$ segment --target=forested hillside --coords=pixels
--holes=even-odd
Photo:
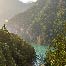
[[[0,66],[32,66],[33,62],[35,59],[35,52],[34,48],[27,43],[27,42],[22,39],[17,35],[12,33],[8,33],[10,32],[6,29],[5,24],[2,28],[1,30],[0,28]]]
[[[17,33],[21,36],[28,41],[32,42],[41,43],[42,44],[43,43],[47,43],[48,44],[49,43],[50,44],[52,39],[56,36],[56,32],[59,33],[59,31],[61,28],[61,24],[66,21],[65,16],[66,18],[66,14],[65,10],[66,12],[65,6],[66,8],[66,1],[64,0],[38,0],[37,4],[36,2],[35,5],[31,8],[26,11],[27,12],[21,13],[19,14],[14,17],[10,20],[9,21],[7,25],[8,25],[8,27],[12,32]],[[59,27],[60,25],[60,29]]]

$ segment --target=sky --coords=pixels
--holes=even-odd
[[[28,3],[37,2],[37,0],[18,0],[24,3]]]
[[[27,0],[20,0],[22,1],[16,0],[0,0],[0,25],[4,24],[5,20],[12,18],[14,16],[19,13],[23,12],[29,8],[34,4],[30,3],[29,4],[30,0],[29,0],[25,3],[22,3],[26,1]],[[33,2],[34,2],[34,1],[33,0]]]

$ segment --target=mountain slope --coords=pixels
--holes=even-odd
[[[12,31],[19,34],[21,36],[25,39],[28,40],[33,41],[39,43],[44,43],[45,41],[44,42],[45,39],[49,40],[45,42],[47,42],[49,41],[50,37],[54,36],[52,34],[53,32],[52,31],[54,23],[54,22],[57,18],[57,12],[59,14],[60,13],[60,9],[58,8],[62,8],[65,9],[66,5],[65,6],[66,1],[64,0],[65,1],[61,0],[56,0],[58,1],[54,0],[44,0],[40,1],[40,0],[36,3],[35,4],[32,8],[31,8],[25,12],[23,13],[21,13],[17,15],[9,21],[8,26],[9,27],[14,29],[9,29]],[[65,15],[64,14],[62,17],[64,16],[64,20],[65,19]],[[65,13],[62,9],[61,11],[63,11]]]
[[[48,5],[49,0],[42,0],[42,1],[39,0],[38,1],[37,3],[35,3],[35,5],[33,7],[26,11],[27,12],[21,13],[15,16],[14,18],[13,18],[9,21],[8,26],[9,28],[13,28],[13,29],[8,29],[12,31],[15,32],[15,33],[18,32],[20,34],[20,31],[22,34],[23,35],[23,33],[21,31],[23,31],[23,32],[27,32],[29,28],[30,29],[34,22],[33,20],[35,20],[35,18],[37,18],[42,9],[46,7],[46,5]],[[24,33],[24,34],[26,34]],[[23,30],[24,30],[24,31]]]

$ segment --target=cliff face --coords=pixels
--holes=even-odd
[[[36,42],[38,36],[39,37],[41,34],[43,37],[45,41],[45,38],[48,39],[51,37],[52,37],[51,29],[54,27],[51,25],[54,25],[54,21],[57,19],[57,15],[58,9],[60,11],[59,7],[60,8],[61,8],[65,9],[66,5],[65,6],[66,1],[64,0],[38,0],[37,4],[36,2],[35,5],[23,13],[21,13],[17,15],[10,20],[9,21],[8,25],[7,23],[9,30],[10,30],[14,32],[15,33],[17,33],[25,39],[29,41],[33,41]],[[64,20],[65,19],[65,15],[64,14],[62,17],[64,16]],[[64,13],[66,14],[65,11]]]

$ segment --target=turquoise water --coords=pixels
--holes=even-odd
[[[34,62],[34,66],[39,66],[39,65],[44,63],[44,59],[46,55],[47,54],[45,54],[48,48],[48,46],[41,45],[33,44],[31,45],[34,47],[36,54],[36,61]]]

